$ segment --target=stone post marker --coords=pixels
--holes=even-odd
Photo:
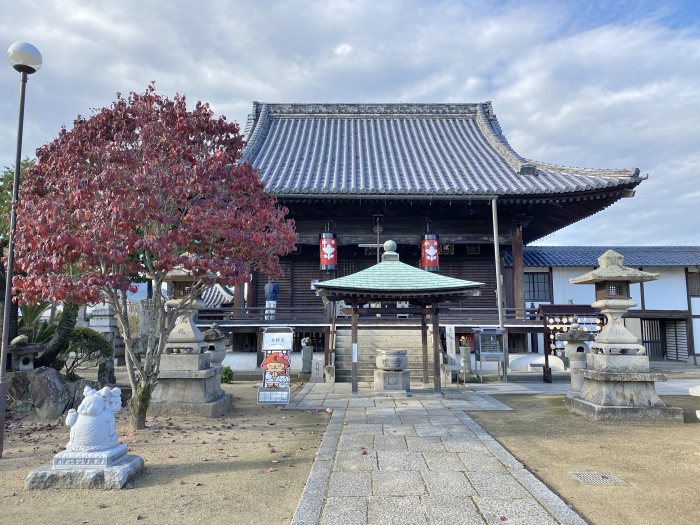
[[[121,488],[143,468],[144,462],[141,457],[127,454],[128,446],[119,443],[116,427],[115,414],[121,410],[121,392],[119,388],[106,387],[98,391],[86,385],[84,392],[84,398],[77,410],[71,408],[66,417],[66,424],[71,427],[70,438],[65,451],[56,454],[52,464],[45,465],[29,473],[25,483],[27,489],[63,488],[98,488],[102,489]]]
[[[108,303],[102,303],[95,306],[91,312],[88,326],[92,329],[103,335],[110,343],[114,350],[113,357],[116,365],[125,365],[125,346],[117,324],[114,307]]]
[[[666,406],[656,394],[654,382],[666,380],[664,374],[651,372],[644,346],[637,343],[637,339],[624,325],[622,317],[636,302],[630,299],[629,287],[631,283],[650,281],[658,278],[658,274],[641,271],[623,266],[623,256],[609,249],[598,260],[601,267],[569,281],[573,284],[596,284],[596,301],[591,304],[595,308],[599,308],[606,318],[607,323],[596,337],[591,346],[591,353],[586,355],[587,369],[583,371],[583,384],[580,393],[569,393],[566,398],[566,404],[569,410],[594,421],[603,420],[683,420],[682,409]]]

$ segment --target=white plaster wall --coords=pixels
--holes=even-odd
[[[624,324],[627,329],[638,338],[638,343],[641,343],[642,336],[641,327],[641,319],[637,318],[628,318],[630,317],[624,319]]]
[[[691,297],[691,313],[694,315],[700,315],[700,297]]]
[[[572,278],[577,277],[592,270],[592,267],[568,267],[564,268],[552,268],[553,298],[554,304],[568,304],[571,300],[573,304],[579,304],[590,305],[595,299],[595,289],[593,285],[573,285],[568,281]]]
[[[660,273],[660,279],[644,283],[645,308],[648,310],[688,310],[685,268],[646,268],[645,266],[644,271]]]
[[[693,331],[694,351],[696,355],[700,355],[700,319],[693,319]],[[691,355],[689,362],[692,362],[693,359]]]

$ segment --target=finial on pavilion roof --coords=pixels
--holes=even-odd
[[[399,256],[397,252],[396,253],[397,246],[396,242],[392,240],[388,240],[383,244],[384,252],[382,256],[382,262],[391,261],[399,261]]]

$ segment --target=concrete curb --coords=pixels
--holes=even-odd
[[[292,520],[291,525],[315,525],[319,520],[329,482],[331,472],[345,414],[345,409],[335,409],[323,438],[313,465]]]

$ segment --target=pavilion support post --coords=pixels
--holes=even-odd
[[[520,319],[524,319],[524,310],[525,305],[524,292],[524,270],[523,247],[523,225],[520,223],[514,223],[512,230],[512,259],[513,281],[513,292],[514,306],[516,310],[516,318]]]
[[[494,246],[494,253],[496,277],[496,284],[497,306],[499,328],[504,331],[504,314],[503,310],[502,279],[500,249],[500,244],[498,222],[497,199],[493,198],[491,201],[492,207],[492,215]],[[503,346],[504,358],[504,382],[507,382],[507,372],[509,364],[507,334],[504,333],[504,342]]]
[[[358,394],[358,314],[358,308],[356,303],[352,303],[351,329],[352,349],[351,376],[352,388],[352,394]]]
[[[434,395],[442,395],[440,367],[440,355],[441,351],[440,346],[439,317],[439,311],[437,304],[433,304],[431,310],[433,337],[433,349],[434,371]]]
[[[331,304],[332,313],[331,316],[331,326],[329,335],[329,339],[328,348],[329,348],[328,355],[326,359],[326,366],[334,364],[332,356],[334,354],[336,346],[336,326],[337,316],[336,307],[337,309],[336,301],[332,301]]]
[[[422,384],[427,387],[429,381],[428,366],[428,350],[427,327],[427,314],[425,308],[424,308],[421,314],[421,327],[422,349]]]

